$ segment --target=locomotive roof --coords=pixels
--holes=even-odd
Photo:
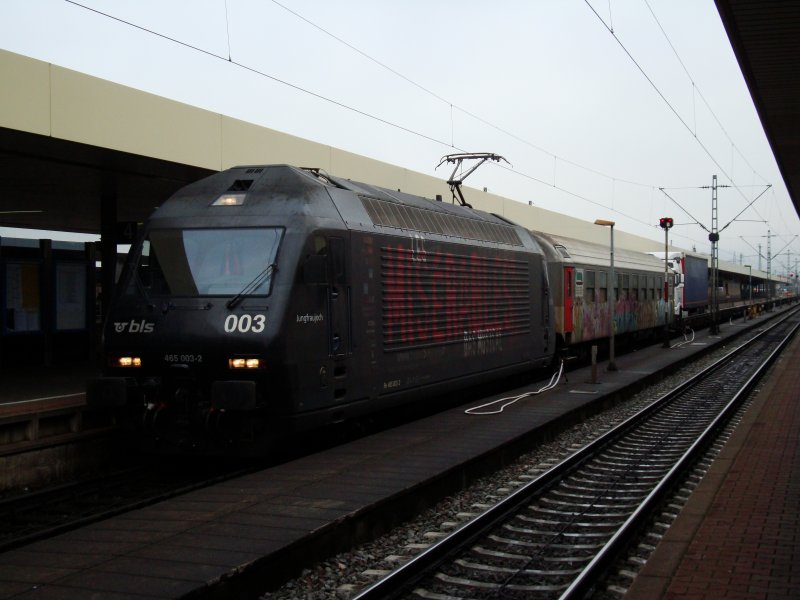
[[[272,205],[277,200],[299,200],[303,203],[310,203],[317,199],[327,198],[324,184],[307,171],[286,165],[264,165],[260,166],[239,166],[219,172],[181,188],[152,215],[157,218],[173,217],[206,216],[213,201],[227,194],[232,196],[241,195],[243,200],[241,205],[219,207],[226,215],[236,214],[237,216],[260,215],[269,210],[269,206],[260,200],[270,200]]]
[[[479,220],[509,224],[506,220],[499,216],[403,192],[332,176],[319,169],[297,167],[289,165],[246,165],[234,167],[214,174],[181,188],[159,210],[159,216],[164,216],[164,211],[174,211],[196,205],[200,208],[206,208],[210,198],[215,198],[227,192],[244,194],[248,197],[243,207],[262,196],[274,197],[283,195],[311,200],[317,194],[324,195],[324,191],[337,188],[350,191],[360,196],[365,196],[386,202],[402,204]]]
[[[344,219],[348,227],[381,227],[390,230],[402,230],[469,240],[517,246],[535,247],[536,243],[528,236],[520,237],[521,227],[496,215],[381,187],[331,176],[318,169],[300,168],[287,165],[254,165],[235,167],[200,180],[179,190],[154,214],[154,218],[217,216],[222,217],[262,216],[270,214],[309,213],[308,205],[314,205],[314,216]],[[240,197],[240,204],[220,206],[211,204],[226,195]],[[331,198],[339,212],[330,204]]]
[[[538,245],[529,235],[525,235],[526,241],[519,237],[522,227],[497,215],[406,193],[359,182],[329,177],[338,186],[354,193],[358,196],[372,226],[422,233],[426,235],[437,235],[468,240],[510,245],[520,247],[525,246],[534,247],[539,252]]]

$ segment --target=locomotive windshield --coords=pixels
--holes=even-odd
[[[268,295],[271,285],[271,272],[270,265],[274,264],[282,235],[282,230],[278,228],[226,228],[222,229],[168,229],[152,230],[144,241],[133,274],[126,291],[129,295],[139,288],[149,296],[236,296],[256,279],[259,283],[253,290],[248,289],[248,295]]]

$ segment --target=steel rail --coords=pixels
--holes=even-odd
[[[260,467],[225,466],[213,467],[209,473],[192,473],[168,463],[167,468],[163,465],[154,471],[151,466],[139,465],[116,472],[102,475],[95,479],[75,482],[27,494],[0,499],[0,516],[5,524],[0,527],[0,554],[22,546],[166,500],[231,479],[251,473]]]
[[[409,586],[479,539],[492,529],[515,513],[533,497],[553,486],[580,465],[588,461],[606,447],[668,404],[674,399],[707,378],[756,342],[797,313],[796,309],[777,322],[764,329],[698,373],[654,401],[648,406],[597,438],[456,530],[398,568],[354,596],[351,600],[387,600],[400,597],[408,592]],[[607,543],[605,548],[595,556],[561,596],[565,600],[579,597],[586,592],[624,544],[629,534],[643,521],[691,460],[687,452],[665,476],[666,481],[658,484]],[[748,379],[743,389],[750,389],[796,331],[797,324],[767,359]],[[704,447],[709,435],[719,427],[724,417],[720,413],[689,448],[694,453]],[[740,390],[722,411],[727,416],[745,393]]]
[[[750,392],[796,333],[800,325],[798,321],[792,328],[755,370],[744,384],[712,422],[706,428],[701,435],[689,448],[626,521],[560,597],[560,600],[572,600],[584,597],[620,553],[677,481],[710,444]],[[791,314],[774,326],[781,325]]]

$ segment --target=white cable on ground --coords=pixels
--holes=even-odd
[[[695,338],[695,333],[692,328],[688,327],[688,328],[691,333],[691,339],[687,339],[686,331],[684,331],[684,341],[671,346],[671,349],[678,348],[693,342]]]
[[[553,374],[549,383],[538,390],[524,393],[515,397],[506,397],[484,404],[466,409],[464,414],[475,415],[489,415],[502,413],[505,407],[515,403],[520,400],[530,396],[537,395],[553,388],[557,385],[563,372],[564,362],[562,358],[559,370]],[[481,409],[502,402],[506,402],[497,409],[490,411],[478,411]]]

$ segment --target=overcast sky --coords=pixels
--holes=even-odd
[[[443,155],[463,151],[494,152],[505,157],[512,166],[485,165],[467,180],[468,185],[591,221],[597,218],[614,219],[619,229],[661,241],[658,217],[674,217],[673,244],[708,253],[708,235],[692,218],[711,229],[711,184],[714,173],[725,187],[719,190],[719,228],[726,225],[771,183],[771,188],[721,234],[720,258],[758,266],[757,245],[766,256],[768,230],[772,237],[773,271],[782,273],[790,250],[792,265],[800,250],[800,225],[712,0],[504,0],[491,3],[468,0],[326,0],[81,0],[80,5],[64,0],[0,0],[0,48],[407,168],[446,179],[453,167],[434,169]]]

